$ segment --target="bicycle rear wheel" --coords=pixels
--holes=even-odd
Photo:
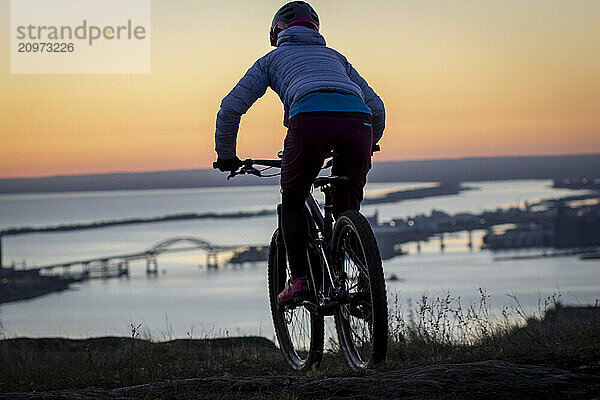
[[[324,336],[324,325],[323,318],[309,312],[304,306],[292,307],[283,307],[278,304],[277,296],[283,289],[286,281],[290,275],[283,238],[278,228],[274,233],[270,245],[268,268],[268,280],[271,311],[276,334],[279,345],[285,359],[293,369],[303,371],[318,367],[322,357]]]
[[[339,341],[348,363],[353,369],[362,370],[385,360],[387,348],[388,328],[388,316],[386,291],[382,265],[376,240],[367,220],[358,211],[347,211],[340,215],[335,225],[332,242],[332,253],[335,271],[339,275],[350,300],[341,306],[334,316]]]

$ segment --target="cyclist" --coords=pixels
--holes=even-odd
[[[236,140],[241,117],[270,86],[279,96],[284,105],[284,124],[288,129],[284,144],[281,175],[282,199],[281,213],[283,234],[291,275],[278,299],[281,304],[302,301],[308,293],[307,267],[308,263],[307,252],[308,225],[304,212],[304,202],[328,152],[335,150],[332,174],[347,176],[349,181],[345,188],[336,189],[333,198],[335,216],[346,210],[359,210],[368,171],[371,167],[372,146],[377,143],[383,134],[385,123],[385,111],[383,102],[343,55],[326,46],[325,38],[319,33],[319,17],[309,4],[302,1],[292,1],[280,8],[275,15],[270,30],[270,43],[276,48],[257,61],[223,100],[217,115],[215,137],[218,169],[222,171],[236,171],[241,165],[241,161],[236,155]]]

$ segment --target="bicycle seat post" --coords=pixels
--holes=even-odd
[[[336,185],[346,185],[348,182],[348,178],[344,176],[320,176],[315,179],[314,186],[322,191],[325,195],[325,200],[324,209],[325,213],[324,218],[324,236],[327,242],[331,239],[333,227],[333,191]]]
[[[329,243],[330,238],[331,240],[333,225],[333,185],[329,184],[322,187],[321,189],[325,196],[324,211],[324,235],[327,243]]]

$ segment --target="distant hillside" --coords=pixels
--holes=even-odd
[[[584,155],[538,156],[454,159],[392,162],[376,163],[370,176],[369,180],[375,182],[383,182],[392,180],[401,181],[420,181],[459,182],[489,180],[531,179],[543,179],[589,177],[600,177],[600,154]]]
[[[456,182],[488,180],[574,178],[579,177],[600,177],[600,154],[587,155],[543,156],[482,158],[451,159],[418,161],[376,162],[369,176],[369,182],[425,181],[448,182]],[[38,192],[125,190],[214,187],[232,185],[242,186],[278,184],[279,178],[267,178],[259,179],[253,176],[243,176],[227,181],[224,173],[206,169],[139,173],[122,173],[95,175],[62,176],[38,178],[30,178],[0,179],[0,194]]]

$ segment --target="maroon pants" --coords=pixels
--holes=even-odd
[[[337,187],[333,194],[333,210],[335,216],[346,210],[359,210],[368,171],[371,167],[372,134],[371,116],[366,114],[323,113],[301,113],[289,119],[289,128],[284,144],[281,175],[282,197],[282,227],[291,273],[294,278],[306,275],[306,266],[308,262],[306,252],[308,228],[304,211],[304,201],[309,194],[312,183],[320,171],[326,154],[334,149],[332,175],[347,176],[350,184]]]
[[[312,184],[322,167],[325,155],[332,150],[336,151],[333,161],[332,175],[347,176],[349,180],[349,184],[345,190],[337,190],[334,194],[334,209],[337,213],[347,210],[358,210],[363,197],[363,189],[366,183],[366,176],[371,167],[372,134],[371,121],[371,116],[366,114],[353,114],[345,117],[343,113],[333,114],[326,114],[304,113],[292,117],[289,122],[289,129],[285,139],[282,163],[281,185],[284,192],[289,192],[307,198]]]

